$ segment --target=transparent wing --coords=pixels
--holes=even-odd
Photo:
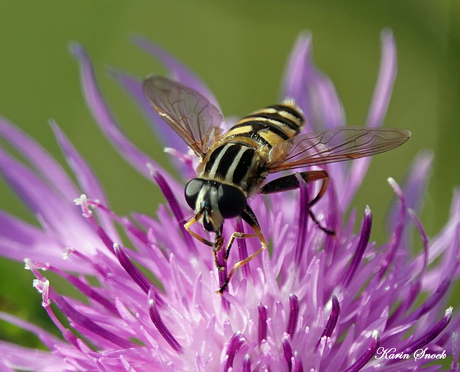
[[[409,131],[396,129],[384,128],[374,129],[376,128],[347,126],[343,127],[334,128],[321,132],[301,134],[290,139],[273,147],[269,156],[269,172],[273,173],[278,171],[308,166],[325,164],[370,156],[394,149],[407,141],[411,134]]]
[[[218,109],[213,105],[203,96],[194,90],[184,86],[173,80],[160,76],[154,76],[147,78],[144,82],[144,93],[156,111],[188,145],[198,156],[203,157],[209,148],[221,131],[219,127],[223,119]]]

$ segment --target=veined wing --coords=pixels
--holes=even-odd
[[[200,158],[204,157],[209,147],[220,133],[220,125],[223,119],[218,109],[207,100],[204,96],[192,89],[184,86],[176,81],[160,76],[154,76],[147,78],[144,82],[144,93],[156,111],[187,144]]]
[[[318,165],[354,159],[374,155],[391,150],[401,145],[408,140],[411,134],[409,131],[389,128],[374,128],[354,126],[346,126],[334,128],[320,132],[301,134],[290,139],[273,147],[270,153],[269,167],[268,171],[272,173],[284,170],[303,167],[307,166]]]

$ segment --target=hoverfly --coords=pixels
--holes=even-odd
[[[240,217],[253,229],[254,234],[235,232],[231,235],[223,257],[227,260],[233,240],[257,237],[261,244],[261,248],[246,258],[236,263],[218,292],[222,294],[236,270],[251,260],[267,248],[267,243],[254,213],[246,200],[256,193],[268,194],[300,188],[299,175],[308,183],[323,180],[318,194],[308,203],[311,208],[325,194],[330,176],[325,170],[311,170],[285,176],[263,184],[269,174],[281,171],[354,159],[370,156],[396,148],[408,140],[410,132],[406,130],[347,126],[329,129],[321,132],[300,134],[305,122],[301,109],[291,100],[259,110],[243,118],[226,133],[221,135],[220,125],[223,119],[218,109],[198,92],[175,81],[161,76],[151,76],[144,81],[144,93],[156,111],[187,144],[199,158],[200,162],[196,171],[196,178],[189,180],[185,187],[185,201],[196,213],[184,226],[192,236],[213,249],[215,262],[218,269],[223,269],[218,263],[217,254],[223,247],[222,227],[225,219]],[[215,233],[214,243],[189,230],[198,221],[206,231]],[[328,234],[335,233],[319,225],[310,208],[310,216],[319,227]]]

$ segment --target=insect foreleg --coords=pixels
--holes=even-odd
[[[214,247],[215,243],[213,243],[210,241],[202,237],[194,232],[190,230],[190,226],[197,222],[197,218],[195,217],[191,219],[186,223],[185,222],[184,227],[188,233],[201,242],[211,247]]]
[[[296,174],[293,174],[276,179],[264,185],[261,189],[260,193],[264,194],[268,194],[286,191],[296,189],[300,187],[300,184]],[[326,192],[330,178],[327,172],[323,170],[316,170],[297,173],[308,183],[319,180],[323,180],[320,190],[316,196],[309,203],[310,208],[317,203]],[[309,209],[309,214],[312,219],[319,227],[322,230],[329,235],[334,235],[334,231],[321,226],[311,209]]]
[[[253,230],[254,230],[255,234],[250,234],[239,232],[234,232],[231,237],[227,246],[226,251],[226,255],[227,259],[232,244],[235,239],[242,239],[258,237],[261,243],[261,248],[246,258],[236,263],[235,264],[221,288],[216,292],[222,295],[228,285],[231,278],[239,267],[243,266],[254,258],[267,248],[267,243],[263,235],[258,222],[253,212],[248,205],[245,210],[241,215],[241,218],[250,225]]]

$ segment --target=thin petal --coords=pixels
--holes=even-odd
[[[72,181],[57,161],[36,142],[12,124],[0,117],[0,135],[18,150],[35,168],[41,175],[55,187],[56,191],[60,192],[66,199],[71,200],[80,194]]]
[[[226,354],[227,358],[224,358],[224,366],[223,370],[226,372],[233,366],[233,363],[235,356],[240,349],[244,342],[244,339],[239,332],[236,332],[231,338],[228,344]]]
[[[177,81],[186,86],[197,91],[205,97],[215,106],[221,111],[218,102],[211,91],[201,79],[200,79],[192,72],[164,49],[141,36],[133,36],[133,42],[161,61],[170,72],[172,78]]]
[[[73,203],[62,196],[30,170],[22,164],[11,158],[0,150],[0,171],[6,180],[15,191],[27,205],[29,209],[39,216],[59,235],[66,238],[62,246],[62,250],[69,245],[87,254],[94,253],[98,240],[81,217]],[[82,236],[86,238],[81,240]]]
[[[72,274],[68,274],[65,272],[52,266],[51,265],[49,269],[58,274],[65,279],[89,299],[91,299],[103,306],[107,310],[116,316],[118,315],[116,307],[111,303],[109,299],[102,294],[95,290],[92,286],[85,282],[80,278]]]
[[[380,339],[378,333],[379,332],[374,332],[374,333],[371,338],[371,342],[369,346],[366,351],[361,355],[355,363],[348,368],[345,372],[350,372],[359,371],[375,354],[380,344]]]
[[[163,175],[164,173],[154,170],[153,169],[152,175],[155,180],[158,184],[161,190],[165,196],[175,217],[183,236],[187,247],[192,253],[196,253],[197,249],[194,241],[192,237],[186,230],[183,224],[184,218],[183,212],[177,200],[168,183]]]
[[[407,207],[413,210],[418,214],[422,208],[428,184],[429,176],[433,159],[433,154],[430,152],[421,152],[413,161],[408,172],[402,189],[405,197]],[[399,207],[395,202],[388,216],[388,224],[390,231],[394,230],[395,226],[396,217],[399,213]],[[413,229],[407,229],[406,234],[406,244],[409,244],[409,238]]]
[[[330,79],[316,68],[312,61],[311,35],[306,33],[301,33],[298,38],[289,59],[286,69],[283,87],[283,98],[293,98],[299,106],[304,112],[310,130],[316,130],[341,126],[345,124],[345,119],[342,105],[339,99],[335,89]]]
[[[257,307],[258,309],[258,340],[259,344],[264,340],[267,338],[267,307],[260,303]]]
[[[102,187],[99,182],[93,171],[77,151],[59,127],[56,122],[52,121],[51,125],[57,140],[64,154],[69,165],[72,169],[78,180],[81,188],[85,194],[89,195],[89,198],[97,200],[104,205],[109,206],[108,201]],[[120,241],[120,239],[113,222],[111,218],[102,212],[98,216],[102,226],[112,240]]]
[[[68,371],[71,366],[62,357],[51,352],[35,349],[23,347],[3,341],[0,341],[0,350],[2,351],[2,355],[0,363],[0,370],[3,372],[12,372],[20,370],[23,371],[44,371],[55,372]],[[12,367],[15,369],[10,369],[7,365]]]
[[[453,333],[452,336],[452,355],[453,357],[452,368],[451,372],[458,372],[460,369],[459,361],[460,353],[459,337],[458,333]]]
[[[367,121],[367,126],[372,127],[379,127],[382,123],[387,111],[396,75],[397,67],[397,55],[395,42],[392,31],[387,29],[381,32],[382,53],[379,74],[372,102],[369,111]]]
[[[158,294],[158,293],[145,275],[131,262],[126,254],[121,247],[117,243],[114,246],[115,253],[120,263],[125,270],[128,274],[139,287],[143,290],[145,294],[149,294],[150,290],[155,296],[156,305],[157,304],[161,306],[165,303]]]
[[[379,277],[382,278],[386,273],[394,262],[398,249],[403,246],[401,243],[403,236],[404,231],[406,227],[405,223],[407,211],[406,201],[402,190],[393,178],[388,178],[388,182],[393,189],[399,200],[400,204],[400,208],[399,215],[393,231],[391,233],[391,241],[387,252],[379,270]],[[396,266],[398,263],[396,261]]]
[[[124,348],[129,348],[134,346],[131,342],[117,335],[98,325],[94,322],[88,317],[83,315],[69,304],[65,299],[65,298],[57,294],[54,290],[50,288],[50,297],[56,304],[62,312],[66,315],[68,319],[84,329],[94,333],[99,336],[108,341],[114,344]]]
[[[293,371],[296,372],[304,372],[304,370],[302,360],[300,354],[296,351],[294,354],[294,367]]]
[[[424,334],[416,340],[412,342],[412,344],[403,352],[409,353],[413,353],[413,352],[422,348],[437,337],[444,329],[449,323],[452,317],[452,313],[453,309],[451,307],[446,310],[444,315],[442,319],[435,325]]]
[[[72,270],[86,274],[93,273],[93,269],[75,255],[71,255],[68,259],[63,259],[64,246],[59,238],[52,234],[49,234],[37,227],[24,222],[1,211],[0,212],[0,251],[2,256],[18,261],[22,261],[27,257],[35,261],[48,262],[53,265],[58,266],[64,270]]]
[[[241,261],[247,258],[248,256],[247,248],[246,239],[237,239],[239,261]],[[247,264],[241,268],[242,274],[244,278],[248,278],[251,277],[251,266]],[[235,231],[245,232],[244,227],[244,226],[241,219],[239,218],[235,220]]]
[[[93,67],[84,49],[78,44],[71,44],[71,50],[80,65],[81,80],[86,101],[102,131],[126,160],[136,169],[149,180],[151,180],[150,173],[146,165],[151,163],[157,169],[161,170],[168,176],[165,176],[171,184],[176,184],[173,178],[158,165],[155,161],[135,147],[126,137],[122,132],[119,126],[100,91],[99,87],[97,83]]]
[[[293,338],[297,327],[297,324],[299,316],[299,301],[296,295],[292,294],[289,297],[289,310],[290,308],[288,323],[286,333],[290,335],[292,339]]]
[[[396,74],[396,48],[393,36],[391,31],[386,30],[381,33],[382,53],[379,76],[367,120],[367,126],[373,127],[377,127],[381,125],[386,114]],[[355,160],[352,164],[347,182],[347,187],[340,201],[346,206],[348,206],[362,182],[371,161],[371,157]]]
[[[343,288],[347,288],[357,269],[359,264],[360,264],[365,251],[368,246],[369,242],[372,225],[372,214],[370,208],[366,206],[364,217],[363,225],[361,231],[360,237],[355,254],[353,256],[352,261],[348,269],[342,282]]]
[[[308,226],[309,212],[309,199],[308,186],[304,179],[298,174],[295,176],[298,178],[300,189],[300,198],[299,202],[300,208],[298,208],[297,227],[297,238],[295,248],[295,263],[299,265],[302,261],[302,257],[306,246],[306,239]]]
[[[156,304],[156,291],[152,288],[149,292],[148,298],[149,312],[151,319],[158,331],[169,345],[176,351],[183,354],[183,348],[177,341],[166,326],[163,321],[158,311]]]
[[[111,70],[111,76],[129,93],[133,100],[141,110],[156,135],[161,139],[162,143],[185,154],[188,152],[188,147],[186,144],[156,112],[145,97],[142,82],[135,78],[121,71]]]
[[[328,321],[321,337],[331,337],[337,323],[338,319],[340,315],[340,305],[338,300],[336,296],[332,296],[332,302],[331,300],[332,305],[331,312]]]
[[[65,342],[54,336],[38,326],[28,322],[13,315],[2,312],[0,312],[0,319],[1,319],[9,323],[17,326],[34,334],[39,338],[41,342],[51,350],[52,350],[55,345],[59,345],[63,346],[66,345]]]
[[[251,372],[251,367],[250,356],[248,355],[246,355],[243,360],[242,372]]]

